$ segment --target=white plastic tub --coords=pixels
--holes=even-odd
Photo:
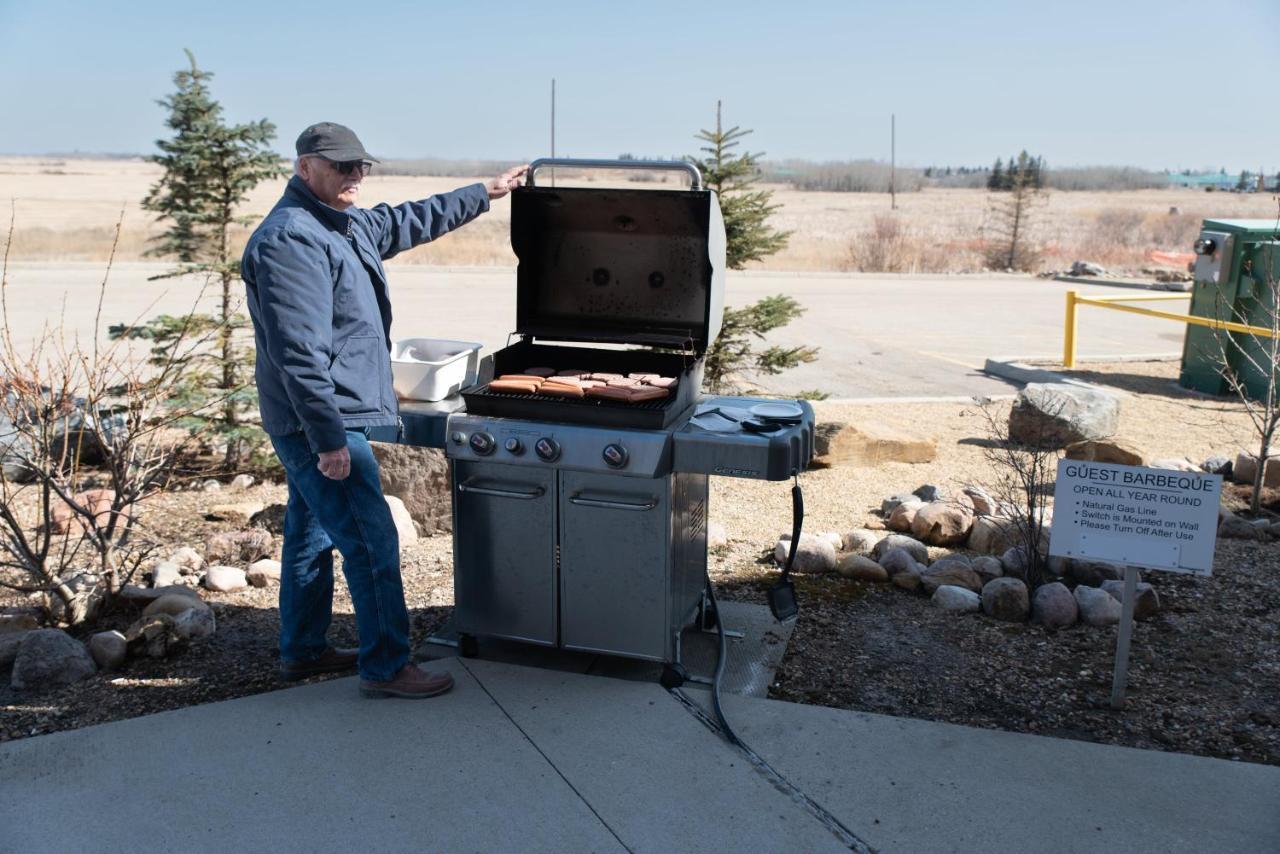
[[[394,390],[400,398],[409,400],[438,401],[454,394],[464,387],[474,384],[477,376],[480,344],[453,340],[422,338],[408,338],[394,341],[391,353]]]

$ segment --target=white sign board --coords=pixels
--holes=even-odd
[[[1059,461],[1049,551],[1051,555],[1082,558],[1203,575],[1211,575],[1220,500],[1221,476],[1217,475],[1063,459]]]

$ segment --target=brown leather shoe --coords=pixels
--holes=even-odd
[[[454,681],[449,673],[441,671],[425,671],[412,664],[407,664],[399,670],[390,681],[373,681],[361,679],[360,690],[363,695],[369,697],[384,697],[423,698],[435,696],[445,693],[453,687]]]
[[[354,648],[338,648],[328,647],[321,655],[309,661],[294,662],[286,661],[280,664],[280,677],[286,681],[296,681],[316,675],[353,669],[357,665],[358,650]]]

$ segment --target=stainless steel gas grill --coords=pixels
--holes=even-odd
[[[535,161],[526,186],[513,192],[511,232],[518,259],[516,342],[485,359],[478,383],[450,402],[402,405],[403,442],[444,447],[453,475],[455,606],[453,622],[463,654],[474,654],[480,636],[678,664],[681,632],[704,608],[708,482],[709,475],[785,480],[804,470],[813,456],[814,415],[808,403],[700,396],[704,354],[719,333],[723,312],[725,238],[718,202],[689,164],[624,161]],[[492,380],[533,370],[659,375],[675,380],[668,397],[639,403],[595,398],[563,398],[495,390]],[[537,173],[548,166],[666,169],[690,174],[690,190],[537,186]]]

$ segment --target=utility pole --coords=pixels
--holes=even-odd
[[[896,177],[896,116],[891,113],[891,168],[890,183],[891,209],[896,209],[896,193],[895,189]]]
[[[555,158],[556,145],[555,147],[556,109],[556,80],[552,77],[551,84],[550,117],[550,146],[551,158]],[[551,171],[551,186],[555,187],[555,171],[553,167]]]

